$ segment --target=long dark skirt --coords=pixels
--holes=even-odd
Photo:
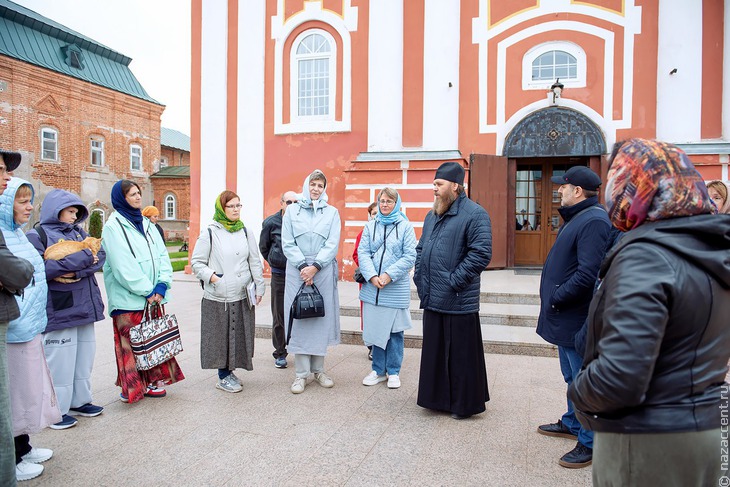
[[[255,335],[255,308],[250,308],[245,300],[226,303],[203,298],[201,305],[201,368],[206,369],[225,369],[234,370],[239,367],[249,371],[253,370],[253,362]]]
[[[116,385],[122,388],[122,394],[128,398],[129,403],[135,403],[143,398],[148,385],[156,386],[160,382],[170,384],[181,381],[185,378],[177,362],[175,357],[149,370],[139,372],[136,368],[134,357],[131,347],[129,329],[142,321],[144,315],[143,311],[139,311],[120,314],[113,317],[116,362],[118,372]]]
[[[485,404],[489,399],[485,359],[479,317],[477,313],[462,315],[451,315],[425,310],[423,317],[423,346],[422,350],[417,404],[422,407],[466,416],[480,413],[486,410]]]

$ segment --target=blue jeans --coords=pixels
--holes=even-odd
[[[566,384],[570,385],[576,377],[582,366],[583,359],[577,352],[575,348],[558,346],[559,358],[561,370]],[[572,400],[567,399],[567,411],[561,418],[562,422],[571,432],[577,436],[580,443],[589,448],[593,449],[593,432],[584,429],[575,416]]]
[[[391,375],[398,375],[402,364],[404,352],[404,332],[391,333],[385,350],[375,345],[372,346],[372,369],[379,375],[384,375],[386,372]]]

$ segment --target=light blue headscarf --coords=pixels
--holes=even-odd
[[[311,173],[305,179],[302,189],[302,193],[297,195],[297,199],[300,206],[307,208],[312,207],[316,211],[318,208],[327,206],[328,196],[326,192],[327,186],[325,182],[325,187],[318,200],[312,200],[309,190],[309,185]],[[315,169],[316,172],[319,169]]]
[[[409,221],[405,214],[400,211],[401,207],[401,199],[400,194],[396,192],[397,198],[393,210],[386,216],[381,213],[379,201],[377,206],[378,210],[378,213],[375,219],[382,224],[387,226],[388,225],[397,223],[401,221]],[[381,198],[383,195],[381,192]]]

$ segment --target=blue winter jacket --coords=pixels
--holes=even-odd
[[[586,319],[596,279],[601,262],[605,255],[611,227],[607,213],[599,203],[596,196],[569,207],[562,207],[558,210],[565,222],[560,229],[543,267],[540,286],[541,308],[536,332],[547,342],[564,347],[574,347],[576,335]]]
[[[358,249],[358,259],[361,272],[366,281],[361,288],[359,297],[362,302],[385,307],[402,309],[410,307],[410,288],[409,271],[414,265],[416,258],[416,253],[415,249],[417,244],[413,227],[411,223],[404,218],[397,223],[385,225],[374,220],[368,222],[364,228]],[[393,281],[380,290],[370,283],[370,278],[387,273]]]
[[[463,192],[443,215],[437,216],[431,211],[426,216],[421,238],[416,249],[417,255],[414,278],[421,304],[420,308],[447,314],[471,314],[479,311],[480,286],[481,272],[485,270],[491,260],[492,252],[491,222],[488,213],[478,204],[469,200]]]
[[[48,324],[44,331],[48,332],[87,324],[104,319],[104,306],[99,286],[94,273],[102,268],[106,257],[104,250],[100,249],[97,255],[99,261],[94,265],[93,256],[90,250],[83,250],[69,255],[61,260],[45,260],[45,270],[49,291],[47,303]],[[89,234],[79,226],[89,217],[89,212],[79,197],[70,192],[56,189],[48,193],[43,202],[40,215],[40,224],[46,236],[45,246],[39,233],[35,228],[28,232],[27,237],[42,257],[47,247],[61,241],[83,241]],[[72,206],[78,207],[77,220],[74,224],[63,223],[58,218],[61,211]],[[71,272],[81,280],[71,283],[63,283],[52,280],[58,277]]]
[[[10,322],[8,327],[7,338],[7,343],[22,343],[30,341],[37,335],[45,330],[47,321],[46,309],[47,295],[47,287],[43,260],[33,246],[26,237],[22,229],[23,225],[16,225],[13,216],[13,209],[15,196],[19,187],[25,183],[32,189],[31,204],[34,198],[34,192],[30,183],[14,176],[8,183],[8,187],[0,197],[0,227],[9,250],[16,256],[28,260],[34,267],[33,279],[29,286],[25,288],[23,296],[16,296],[20,312],[20,317]]]

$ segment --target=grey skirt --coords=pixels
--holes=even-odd
[[[337,261],[333,261],[314,275],[314,282],[323,297],[325,308],[325,316],[320,318],[312,318],[293,321],[290,344],[286,347],[289,353],[325,356],[328,347],[340,344],[340,327],[339,300],[337,282]],[[288,331],[290,308],[295,296],[303,282],[299,275],[299,271],[292,264],[287,264],[284,305],[285,319],[285,326]],[[309,262],[313,261],[313,257],[307,257]]]
[[[255,332],[255,308],[250,308],[245,300],[226,303],[210,300],[203,298],[201,305],[201,368],[206,369],[226,369],[233,370],[237,368],[242,368],[246,370],[253,370],[252,358],[254,354]]]

